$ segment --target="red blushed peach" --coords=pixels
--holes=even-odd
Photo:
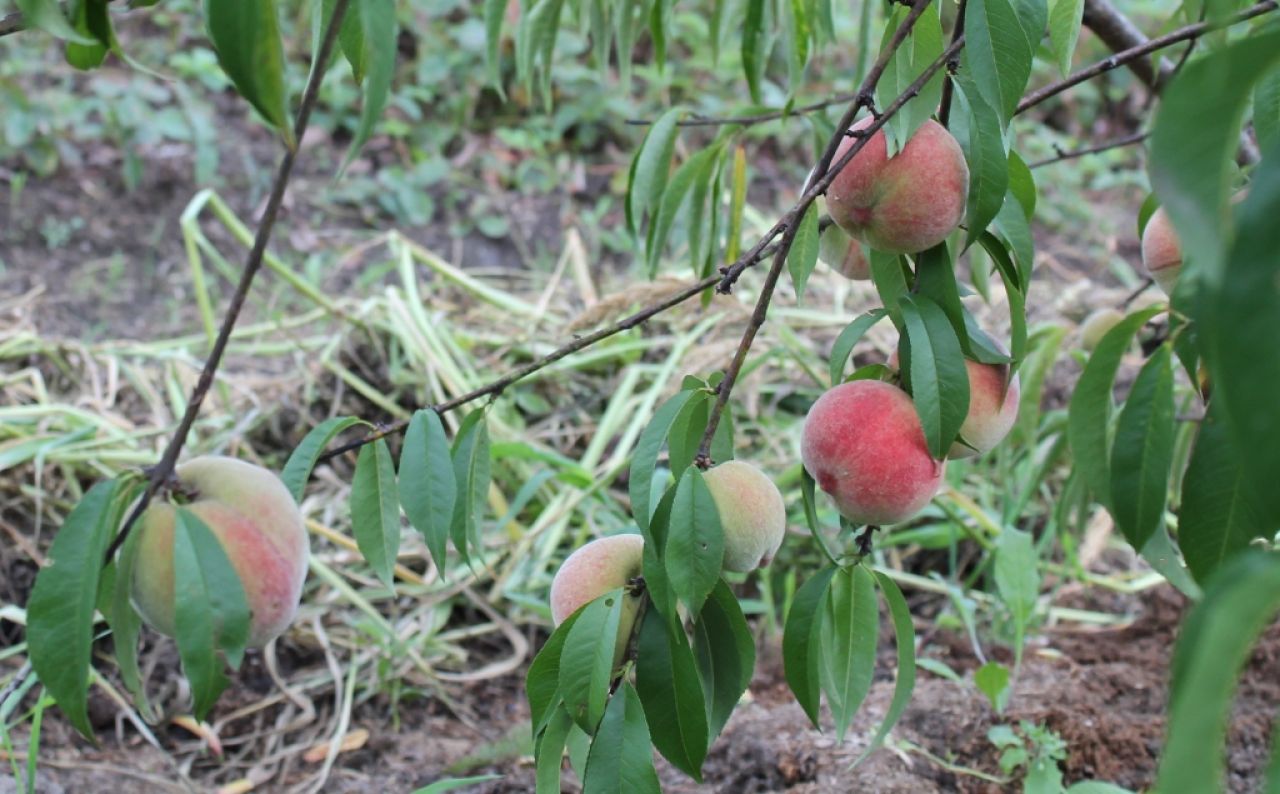
[[[1142,235],[1141,250],[1143,264],[1148,274],[1167,295],[1171,295],[1177,280],[1182,264],[1182,254],[1179,239],[1165,210],[1162,206],[1150,217]]]
[[[635,534],[623,534],[596,539],[580,547],[567,558],[554,576],[550,591],[550,599],[553,621],[557,626],[583,606],[614,589],[626,587],[643,573],[643,536]],[[621,664],[637,618],[641,601],[637,596],[624,595],[615,648],[615,667]]]
[[[837,225],[833,224],[825,229],[821,235],[819,252],[820,258],[837,272],[851,280],[867,280],[871,278],[870,263],[859,241],[852,238]]]
[[[716,505],[724,535],[725,549],[723,566],[725,570],[745,573],[769,563],[781,545],[785,533],[786,511],[782,496],[776,485],[759,468],[745,462],[729,460],[705,472],[704,479]]]
[[[804,421],[801,450],[803,465],[821,489],[832,497],[839,512],[853,523],[877,525],[900,523],[916,515],[934,497],[942,478],[944,464],[930,456],[916,410],[909,396],[897,386],[879,381],[861,380],[835,386],[816,401]]]
[[[251,611],[249,647],[262,646],[283,632],[292,621],[299,602],[307,568],[309,543],[302,517],[292,496],[274,472],[233,458],[211,456],[194,459],[176,468],[177,490],[192,499],[184,506],[201,519],[218,539],[240,579]],[[144,620],[163,635],[175,635],[174,570],[173,551],[176,507],[159,501],[150,506],[140,520],[138,553],[132,584],[133,602]]]
[[[827,205],[831,216],[846,232],[881,251],[900,254],[924,251],[945,240],[964,217],[970,174],[962,150],[948,131],[931,119],[922,125],[896,156],[889,159],[884,130],[875,132],[860,151],[832,181],[827,192]],[[845,136],[835,156],[838,161],[857,139]],[[869,116],[853,126],[853,131],[863,129],[873,122]]]

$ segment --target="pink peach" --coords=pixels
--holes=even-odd
[[[909,396],[898,387],[881,381],[859,380],[838,385],[821,396],[812,406],[803,425],[801,450],[803,465],[821,489],[832,497],[840,513],[853,523],[874,525],[893,524],[907,520],[923,509],[937,491],[945,465],[930,455],[916,410]]]

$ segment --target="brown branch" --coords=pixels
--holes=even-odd
[[[742,125],[747,126],[796,116],[851,102],[858,96],[857,92],[834,95],[827,99],[787,110],[768,111],[760,114],[732,117],[709,117],[697,115],[677,122],[675,126],[684,127]],[[651,126],[655,121],[651,119],[625,119],[624,124],[634,126]]]
[[[266,248],[274,228],[295,161],[300,149],[300,144],[286,150],[279,166],[263,216],[259,224],[252,248],[216,339],[179,424],[159,462],[151,471],[147,487],[107,551],[105,561],[109,561],[126,539],[132,527],[165,481],[170,477],[205,397],[209,390],[253,281],[261,267]],[[317,53],[316,64],[305,87],[295,122],[296,140],[302,141],[318,96],[320,84],[328,65],[335,41],[350,0],[336,0],[331,17]]]
[[[20,32],[27,29],[22,12],[15,12],[10,14],[0,17],[0,37],[6,36]]]
[[[1036,169],[1060,162],[1110,150],[1136,144],[1144,141],[1149,137],[1149,133],[1142,131],[1086,148],[1069,151],[1064,151],[1055,146],[1057,156],[1034,162],[1028,165],[1028,169]]]
[[[1111,56],[1082,69],[1061,80],[1044,87],[1026,96],[1017,107],[1015,114],[1020,114],[1036,106],[1050,98],[1094,77],[1134,61],[1147,55],[1183,41],[1195,39],[1207,33],[1248,20],[1277,9],[1277,0],[1265,0],[1251,7],[1218,22],[1202,22],[1186,26],[1137,46],[1117,52]]]
[[[1082,23],[1113,51],[1118,52],[1143,46],[1150,40],[1135,26],[1131,20],[1119,11],[1107,0],[1085,0]],[[1141,82],[1153,89],[1167,78],[1171,71],[1167,64],[1162,64],[1158,72],[1149,59],[1138,58],[1128,63],[1128,67]]]
[[[906,33],[928,4],[930,0],[918,0],[888,47],[866,77],[856,99],[844,115],[815,170],[814,176],[802,197],[780,222],[787,224],[786,232],[774,256],[774,261],[756,304],[752,317],[731,363],[717,389],[717,398],[708,418],[708,422],[696,459],[698,465],[705,468],[711,463],[710,450],[718,424],[757,332],[766,320],[769,304],[802,218],[809,205],[826,189],[837,174],[859,153],[871,136],[920,91],[932,76],[958,54],[964,43],[963,35],[957,37],[939,57],[933,62],[869,125],[860,131],[861,135],[833,166],[831,162],[849,124],[861,105],[869,100],[889,58],[906,37]],[[726,272],[724,280],[729,281],[732,274]]]

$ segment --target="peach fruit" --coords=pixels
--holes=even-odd
[[[1166,295],[1171,295],[1182,265],[1182,255],[1180,243],[1169,217],[1162,206],[1151,215],[1143,231],[1141,242],[1141,254],[1144,267],[1147,272]]]
[[[966,359],[965,363],[970,387],[969,410],[960,429],[960,437],[966,443],[954,442],[948,452],[948,458],[964,458],[986,453],[999,444],[1009,432],[1016,420],[1020,393],[1020,383],[1016,372],[1010,380],[1008,364],[985,364]]]
[[[744,573],[769,564],[781,545],[785,531],[786,513],[782,495],[771,479],[753,465],[731,459],[705,472],[704,478],[718,510],[725,540],[724,569]]]
[[[636,534],[623,534],[594,539],[576,550],[561,565],[553,579],[550,591],[550,599],[553,621],[557,626],[586,604],[616,588],[625,588],[643,573],[643,536]],[[616,641],[614,663],[616,668],[622,661],[640,608],[641,598],[629,594],[624,596]]]
[[[821,233],[819,254],[820,258],[837,272],[851,280],[867,280],[871,278],[870,263],[859,242],[851,237],[836,224],[831,224]]]
[[[821,396],[811,408],[803,425],[801,451],[803,465],[823,491],[832,497],[840,513],[855,524],[893,524],[907,520],[924,508],[938,489],[945,465],[930,455],[916,410],[909,396],[895,385],[875,380],[858,380],[838,385]]]
[[[1111,308],[1103,308],[1094,311],[1086,317],[1079,327],[1080,346],[1087,351],[1092,351],[1106,334],[1120,322],[1124,319],[1125,315],[1117,309]]]
[[[251,613],[248,647],[262,646],[282,633],[293,620],[301,595],[308,564],[309,540],[298,505],[280,479],[267,469],[229,457],[202,456],[176,467],[177,492],[190,498],[184,506],[204,522],[219,541],[241,581]],[[134,605],[147,623],[164,635],[175,636],[174,565],[173,553],[176,507],[172,503],[154,502],[140,518],[138,554],[133,575],[132,592]]]
[[[900,254],[924,251],[945,240],[964,217],[969,180],[969,171],[962,151],[953,136],[937,122],[929,120],[920,127],[897,155],[889,159],[884,130],[877,130],[861,150],[833,180],[827,192],[827,203],[831,216],[846,232],[881,251]],[[857,139],[845,136],[835,155],[837,162]],[[866,127],[873,121],[868,116],[852,126],[855,131]]]

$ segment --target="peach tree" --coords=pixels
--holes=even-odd
[[[276,4],[268,0],[205,0],[206,26],[226,75],[287,147],[240,284],[180,426],[155,468],[95,485],[67,517],[27,606],[29,655],[37,677],[76,727],[87,734],[86,695],[96,611],[106,618],[123,680],[139,693],[136,647],[141,618],[176,637],[199,717],[208,711],[248,643],[271,639],[299,599],[297,506],[316,463],[356,451],[350,514],[359,551],[384,583],[393,585],[403,512],[442,571],[450,557],[466,562],[481,543],[492,459],[484,406],[472,409],[450,439],[440,416],[501,393],[537,370],[687,301],[732,292],[748,268],[766,271],[747,327],[733,356],[718,372],[690,374],[651,418],[633,450],[626,490],[637,532],[594,540],[565,559],[550,593],[555,628],[527,671],[538,791],[559,791],[566,749],[586,791],[658,791],[652,748],[694,778],[748,685],[755,662],[751,631],[726,573],[767,565],[782,541],[786,499],[799,500],[824,566],[806,573],[786,612],[783,649],[786,682],[816,727],[824,697],[842,737],[872,685],[882,601],[896,638],[897,668],[894,697],[864,756],[881,744],[911,699],[916,667],[914,626],[904,596],[873,555],[877,530],[911,520],[937,493],[947,459],[989,452],[1013,426],[1028,343],[1027,302],[1033,278],[1037,184],[1011,125],[1015,118],[1074,86],[1124,66],[1161,96],[1149,133],[1152,194],[1137,221],[1147,266],[1170,300],[1109,320],[1072,392],[1065,435],[1073,457],[1072,493],[1105,507],[1130,545],[1198,601],[1176,649],[1161,792],[1204,792],[1219,786],[1226,715],[1235,676],[1260,628],[1280,609],[1280,560],[1270,548],[1280,521],[1279,359],[1273,344],[1280,306],[1280,37],[1275,2],[1182,3],[1164,34],[1147,40],[1105,0],[987,0],[862,4],[859,82],[853,93],[803,105],[797,100],[817,51],[839,45],[830,1],[711,0],[704,34],[717,56],[734,30],[749,103],[723,119],[676,106],[651,121],[630,165],[624,215],[639,258],[652,273],[681,246],[696,281],[619,321],[585,334],[473,391],[421,409],[403,423],[341,416],[311,430],[278,476],[255,470],[238,490],[262,499],[219,496],[223,481],[203,482],[177,461],[267,246],[323,72],[340,49],[364,97],[351,160],[376,126],[394,78],[397,20],[392,0],[316,2],[314,56],[292,120]],[[732,394],[784,274],[800,298],[820,257],[846,275],[872,281],[881,305],[850,320],[827,359],[828,390],[812,404],[799,441],[804,472],[797,494],[783,494],[757,466],[735,459]],[[627,87],[642,36],[658,66],[673,70],[671,0],[522,2],[512,31],[506,0],[485,0],[483,12],[493,86],[554,100],[554,59],[562,26],[589,32],[588,56]],[[740,248],[748,130],[787,118],[822,133],[798,200],[750,247]],[[34,26],[62,39],[71,64],[90,69],[119,47],[106,0],[73,1],[23,0],[0,34]],[[1031,533],[1006,525],[999,533],[995,578],[1024,624],[1038,589]],[[961,299],[993,279],[1002,284],[1009,311],[1007,342],[995,340]],[[894,359],[848,371],[852,348],[877,323],[892,324],[900,339]],[[1113,399],[1121,360],[1141,331],[1145,360],[1121,407]],[[241,563],[246,546],[280,554],[279,571],[258,582]],[[1114,53],[1072,70],[1083,24]],[[1036,58],[1060,70],[1062,78],[1030,88]],[[1185,41],[1189,57],[1170,64],[1158,54]],[[1189,461],[1176,456],[1178,436],[1192,439]],[[513,61],[503,62],[504,34],[514,36]],[[1177,405],[1200,413],[1180,423]],[[397,461],[388,439],[402,434]]]

